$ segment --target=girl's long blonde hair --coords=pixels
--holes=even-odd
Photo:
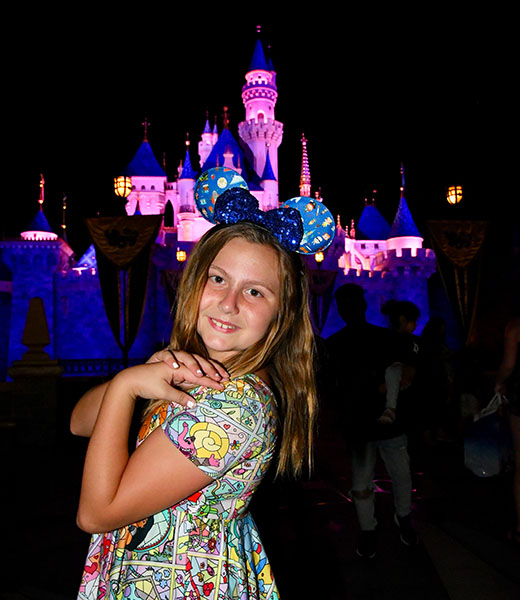
[[[218,253],[230,240],[239,237],[249,242],[268,245],[276,250],[279,260],[280,293],[278,314],[264,338],[231,358],[224,366],[232,377],[255,372],[262,368],[267,369],[278,397],[282,422],[281,440],[277,472],[298,475],[306,462],[310,470],[312,463],[312,443],[317,410],[317,397],[314,374],[315,345],[310,317],[307,279],[301,258],[297,254],[286,251],[268,230],[247,222],[232,225],[216,226],[207,232],[195,246],[187,264],[178,291],[176,312],[170,344],[171,349],[181,349],[208,358],[208,353],[197,331],[198,310],[202,294],[207,281],[209,268]],[[148,406],[147,413],[157,407],[157,401]]]

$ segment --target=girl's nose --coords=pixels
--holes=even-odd
[[[231,289],[228,289],[221,299],[219,303],[219,307],[224,313],[233,314],[238,313],[238,303],[237,305],[238,296],[237,292]]]

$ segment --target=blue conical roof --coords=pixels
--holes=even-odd
[[[197,177],[197,172],[192,168],[191,161],[188,149],[187,148],[184,162],[183,169],[179,179],[191,179],[195,180]]]
[[[269,66],[266,60],[265,55],[262,44],[260,39],[258,39],[255,46],[254,50],[253,55],[249,69],[250,71],[254,70],[258,70],[271,71],[272,67]]]
[[[246,182],[250,191],[262,191],[260,178],[251,166],[251,162],[244,152],[250,150],[246,147],[244,151],[235,139],[229,129],[225,128],[220,135],[201,169],[202,172],[225,164],[225,159],[224,154],[231,150],[234,156],[234,165],[238,166],[239,162],[242,170],[241,175]]]
[[[212,133],[210,126],[209,121],[207,118],[206,121],[203,133],[207,134],[208,133]]]
[[[92,244],[77,263],[76,267],[93,268],[97,267],[97,263],[94,245]]]
[[[403,194],[401,196],[399,206],[389,234],[388,238],[392,238],[405,236],[422,237],[414,222]]]
[[[266,160],[264,169],[262,177],[262,181],[270,180],[275,181],[277,181],[276,177],[272,168],[272,167],[270,159],[269,150],[266,155]]]
[[[45,232],[54,233],[46,218],[42,209],[40,209],[35,216],[26,231],[40,231]]]
[[[127,167],[126,174],[130,176],[155,176],[166,177],[166,174],[155,157],[149,143],[145,140],[141,145],[133,159]]]
[[[388,238],[391,228],[389,224],[379,211],[374,204],[367,204],[364,208],[357,225],[357,229],[363,239],[374,240],[385,240]]]

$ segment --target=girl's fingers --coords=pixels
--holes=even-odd
[[[178,350],[173,350],[174,353],[178,360],[199,377],[207,376],[215,380],[228,379],[227,371],[220,365],[214,361],[209,360],[197,355]]]

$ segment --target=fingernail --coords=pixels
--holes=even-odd
[[[196,371],[198,375],[203,375],[203,372],[199,369]]]
[[[220,379],[221,377],[222,376],[218,373],[215,373],[214,376],[215,377]]]
[[[193,400],[188,400],[186,403],[187,407],[191,409],[195,408],[196,406],[196,402],[192,401]]]
[[[179,364],[175,362],[174,362],[172,366],[174,369],[178,369],[179,368]]]

